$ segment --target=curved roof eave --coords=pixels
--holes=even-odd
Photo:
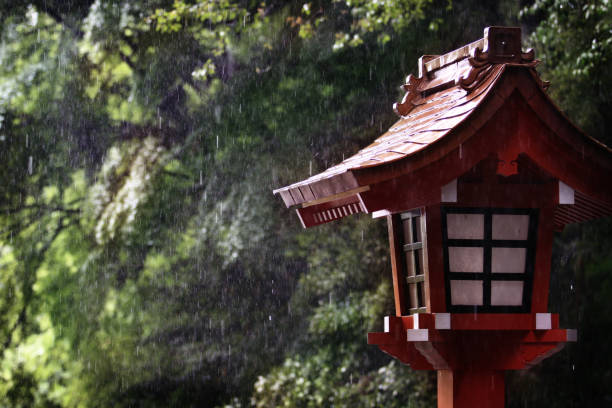
[[[605,168],[611,167],[612,149],[595,139],[587,135],[569,120],[544,91],[542,82],[533,68],[527,68],[510,64],[499,64],[489,81],[483,80],[481,84],[481,92],[477,93],[478,87],[466,94],[465,99],[476,92],[477,97],[454,105],[447,112],[473,101],[473,108],[458,115],[441,115],[441,120],[453,124],[445,129],[429,129],[428,132],[439,132],[438,137],[432,137],[428,142],[414,148],[406,154],[386,157],[384,161],[359,162],[358,159],[387,137],[394,127],[401,127],[410,116],[403,117],[387,132],[377,139],[373,143],[342,163],[350,164],[352,159],[357,165],[337,165],[308,179],[274,191],[280,194],[288,207],[299,205],[304,206],[311,202],[333,201],[337,197],[345,197],[353,192],[357,194],[366,186],[417,170],[441,158],[455,150],[481,128],[515,91],[518,91],[541,121],[556,135],[572,146],[574,150],[593,159]],[[450,174],[446,176],[451,180],[460,175]],[[452,87],[442,92],[451,92],[459,87]],[[604,197],[591,189],[597,196]],[[572,181],[568,179],[568,184],[572,185]]]

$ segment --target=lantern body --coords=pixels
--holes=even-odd
[[[560,350],[567,341],[576,341],[576,331],[559,328],[559,316],[548,312],[548,300],[553,234],[567,225],[612,214],[612,150],[577,130],[546,96],[547,84],[538,77],[533,50],[521,51],[520,28],[492,27],[485,29],[483,38],[442,56],[421,56],[418,76],[407,76],[404,99],[393,107],[401,119],[384,134],[355,155],[317,175],[275,191],[289,207],[294,207],[303,227],[311,227],[363,212],[386,218],[388,224],[395,314],[384,318],[384,332],[368,334],[368,342],[415,369],[438,370],[438,406],[446,408],[504,406],[504,371],[526,369]]]
[[[559,185],[552,177],[541,174],[530,174],[531,159],[520,156],[517,161],[520,168],[514,177],[505,177],[496,173],[497,158],[492,155],[453,182],[455,192],[451,201],[438,203],[387,216],[395,289],[396,315],[400,316],[420,312],[443,313],[546,313],[547,309],[552,237],[554,230],[554,216]]]
[[[547,312],[551,250],[559,184],[553,177],[534,171],[529,157],[517,157],[517,174],[509,177],[497,174],[497,157],[491,156],[483,160],[452,183],[454,191],[447,200],[420,208],[387,216],[392,261],[396,316],[386,317],[384,333],[370,333],[368,341],[415,369],[438,370],[438,407],[490,406],[499,407],[504,405],[504,371],[512,369],[524,369],[559,350],[569,340],[575,339],[575,331],[559,329],[558,316]]]

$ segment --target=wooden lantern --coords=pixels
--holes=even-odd
[[[387,132],[353,156],[315,176],[275,191],[289,207],[295,208],[304,227],[311,227],[358,213],[371,213],[373,217],[386,217],[388,225],[396,316],[386,316],[384,333],[369,333],[367,341],[415,369],[438,370],[438,407],[504,407],[504,371],[527,368],[560,350],[567,341],[576,341],[576,331],[559,328],[559,315],[547,313],[553,233],[566,225],[612,214],[612,150],[578,130],[546,95],[547,84],[538,77],[533,50],[522,52],[520,28],[486,27],[483,38],[442,56],[426,55],[419,60],[419,75],[406,78],[404,99],[393,107],[400,118]]]

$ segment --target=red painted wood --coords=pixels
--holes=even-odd
[[[539,362],[560,350],[567,340],[567,331],[562,329],[523,331],[519,330],[511,331],[443,331],[429,330],[429,341],[419,341],[407,342],[406,337],[406,332],[399,336],[395,333],[368,333],[368,344],[376,345],[384,351],[415,369],[425,370],[440,369],[467,370],[516,370],[523,369]]]
[[[441,370],[438,373],[438,408],[503,408],[505,403],[505,373],[502,371],[486,371],[464,370],[459,371]]]
[[[533,313],[539,312],[544,313],[548,311],[548,302],[550,282],[551,264],[554,229],[554,209],[550,207],[541,207],[540,211],[535,261],[532,296],[531,309]]]
[[[557,192],[557,183],[535,184],[528,184],[498,183],[496,179],[488,183],[458,183],[458,203],[454,203],[444,204],[447,206],[460,206],[512,208],[541,208],[545,206],[551,208],[554,204]]]
[[[426,313],[418,316],[418,330],[412,334],[419,333],[426,336],[418,341],[407,341],[407,331],[413,330],[415,316],[389,317],[389,333],[369,333],[367,343],[377,345],[384,351],[416,369],[482,370],[510,370],[523,369],[537,363],[560,350],[567,340],[567,330],[558,329],[558,315],[551,315],[552,330],[535,330],[536,314],[451,314],[452,329],[448,330],[435,330],[435,315]]]
[[[446,295],[444,279],[444,272],[442,246],[442,237],[441,214],[440,205],[434,205],[426,208],[427,251],[428,261],[428,274],[424,277],[429,288],[429,307],[428,312],[432,313],[441,312],[446,312]]]
[[[414,328],[414,315],[409,315],[407,316],[402,316],[400,320],[402,325],[402,327],[404,330],[412,328]]]

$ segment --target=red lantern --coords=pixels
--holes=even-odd
[[[438,370],[438,407],[504,407],[504,371],[528,368],[560,350],[567,341],[576,341],[576,331],[559,328],[559,315],[547,313],[553,233],[566,225],[612,214],[612,150],[576,129],[545,94],[548,85],[537,75],[533,49],[522,52],[520,28],[488,27],[482,39],[440,56],[421,56],[418,77],[408,76],[403,101],[393,107],[401,118],[389,130],[357,154],[315,176],[275,191],[289,207],[295,207],[304,228],[322,224],[356,213],[370,213],[375,217],[386,217],[388,224],[396,315],[385,317],[385,331],[369,334],[367,341],[415,369]]]

